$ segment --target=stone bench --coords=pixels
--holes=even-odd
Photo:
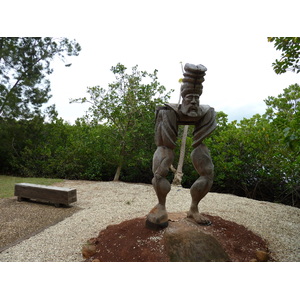
[[[34,184],[24,183],[16,183],[15,188],[14,195],[18,197],[17,200],[20,201],[25,200],[29,200],[46,201],[52,203],[58,208],[61,204],[69,206],[69,204],[77,201],[77,194],[76,189],[58,187],[54,186],[50,186]]]

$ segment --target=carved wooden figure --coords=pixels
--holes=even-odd
[[[172,186],[166,178],[174,158],[174,151],[178,130],[178,125],[194,125],[193,138],[193,150],[191,154],[193,165],[200,176],[192,186],[190,190],[192,201],[187,216],[193,219],[198,223],[204,225],[211,225],[210,221],[199,212],[198,207],[199,202],[209,191],[213,183],[213,171],[214,167],[207,147],[202,142],[216,127],[216,114],[213,108],[207,105],[200,105],[199,100],[202,90],[202,84],[207,68],[201,65],[186,64],[184,68],[185,72],[181,88],[182,104],[166,104],[162,107],[158,107],[156,111],[155,140],[157,148],[154,154],[152,168],[154,175],[152,183],[158,198],[158,204],[147,214],[146,227],[157,229],[168,227],[168,215],[166,209],[166,198]]]

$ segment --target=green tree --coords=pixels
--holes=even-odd
[[[276,161],[281,171],[281,177],[283,181],[284,187],[282,194],[283,201],[289,202],[293,205],[300,205],[300,171],[300,126],[299,128],[300,120],[300,87],[298,84],[294,84],[283,90],[283,93],[275,97],[268,97],[265,101],[268,106],[265,116],[269,119],[272,129],[273,134],[277,132],[276,142],[277,148],[273,151],[277,154]]]
[[[75,40],[71,41],[66,38],[32,38],[28,37],[16,38],[2,37],[0,40],[0,118],[18,118],[22,117],[26,118],[31,117],[35,114],[40,114],[40,109],[43,104],[48,102],[50,96],[50,81],[45,77],[53,72],[50,66],[50,62],[57,56],[64,60],[65,56],[78,55],[81,49],[80,45]]]
[[[294,84],[285,89],[284,89],[282,94],[280,94],[276,97],[270,96],[265,101],[268,107],[266,114],[271,121],[273,122],[277,129],[284,133],[284,142],[287,143],[290,148],[299,151],[300,139],[300,126],[299,128],[300,120],[300,86],[297,84]]]
[[[300,136],[299,128],[300,120],[300,85],[294,84],[285,89],[282,94],[275,97],[268,97],[265,101],[268,107],[265,114],[261,115],[257,114],[248,119],[244,118],[239,123],[235,121],[228,124],[226,116],[222,113],[217,115],[219,125],[213,135],[206,139],[206,143],[210,150],[215,168],[213,191],[230,193],[255,199],[282,203],[295,206],[300,205]]]
[[[72,100],[71,102],[83,103],[88,102],[91,104],[88,114],[92,122],[103,123],[111,128],[113,133],[108,138],[107,142],[111,144],[111,148],[114,155],[113,164],[117,167],[114,178],[115,181],[119,180],[121,171],[124,166],[137,165],[141,166],[146,164],[151,166],[148,153],[150,148],[153,156],[153,144],[155,112],[156,106],[166,102],[170,97],[171,91],[167,92],[165,87],[158,82],[157,69],[152,73],[138,70],[138,66],[134,66],[130,74],[126,72],[127,68],[123,65],[119,63],[110,69],[115,76],[115,81],[109,84],[107,90],[99,86],[89,87],[87,91],[91,97],[87,98],[81,98]]]
[[[215,166],[215,174],[213,191],[229,193],[250,198],[271,201],[275,201],[275,198],[279,196],[282,181],[278,169],[275,150],[277,146],[277,142],[278,138],[277,133],[272,131],[269,120],[264,116],[257,114],[248,119],[245,118],[239,122],[235,121],[225,124],[226,119],[218,113],[219,125],[214,135],[207,139],[207,144],[211,152],[212,159]]]
[[[300,56],[300,37],[268,37],[268,42],[274,42],[274,46],[276,50],[280,50],[282,52],[280,60],[276,59],[272,65],[274,70],[277,74],[281,74],[287,71],[292,71],[298,73],[300,72],[300,62],[299,60]]]
[[[105,164],[103,157],[109,157],[111,150],[107,148],[106,137],[110,134],[110,129],[103,125],[98,125],[92,126],[86,123],[82,120],[77,120],[75,125],[71,125],[61,119],[55,119],[50,123],[45,123],[43,117],[39,116],[27,120],[23,120],[8,119],[0,121],[0,138],[1,142],[0,147],[0,174],[9,174],[33,177],[49,177],[75,179],[100,180],[104,179],[107,180],[113,176],[109,165]]]

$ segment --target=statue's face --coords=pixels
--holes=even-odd
[[[185,96],[182,102],[181,108],[181,112],[185,115],[192,117],[195,117],[200,116],[199,97],[199,95],[197,94],[189,94]]]

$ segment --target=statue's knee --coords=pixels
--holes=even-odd
[[[152,180],[152,183],[156,190],[160,192],[158,193],[167,194],[171,189],[171,185],[169,181],[164,177],[163,177],[158,174],[154,174],[154,176]]]
[[[155,183],[160,181],[163,177],[160,175],[156,173],[155,172],[153,179],[152,178],[152,183]]]

